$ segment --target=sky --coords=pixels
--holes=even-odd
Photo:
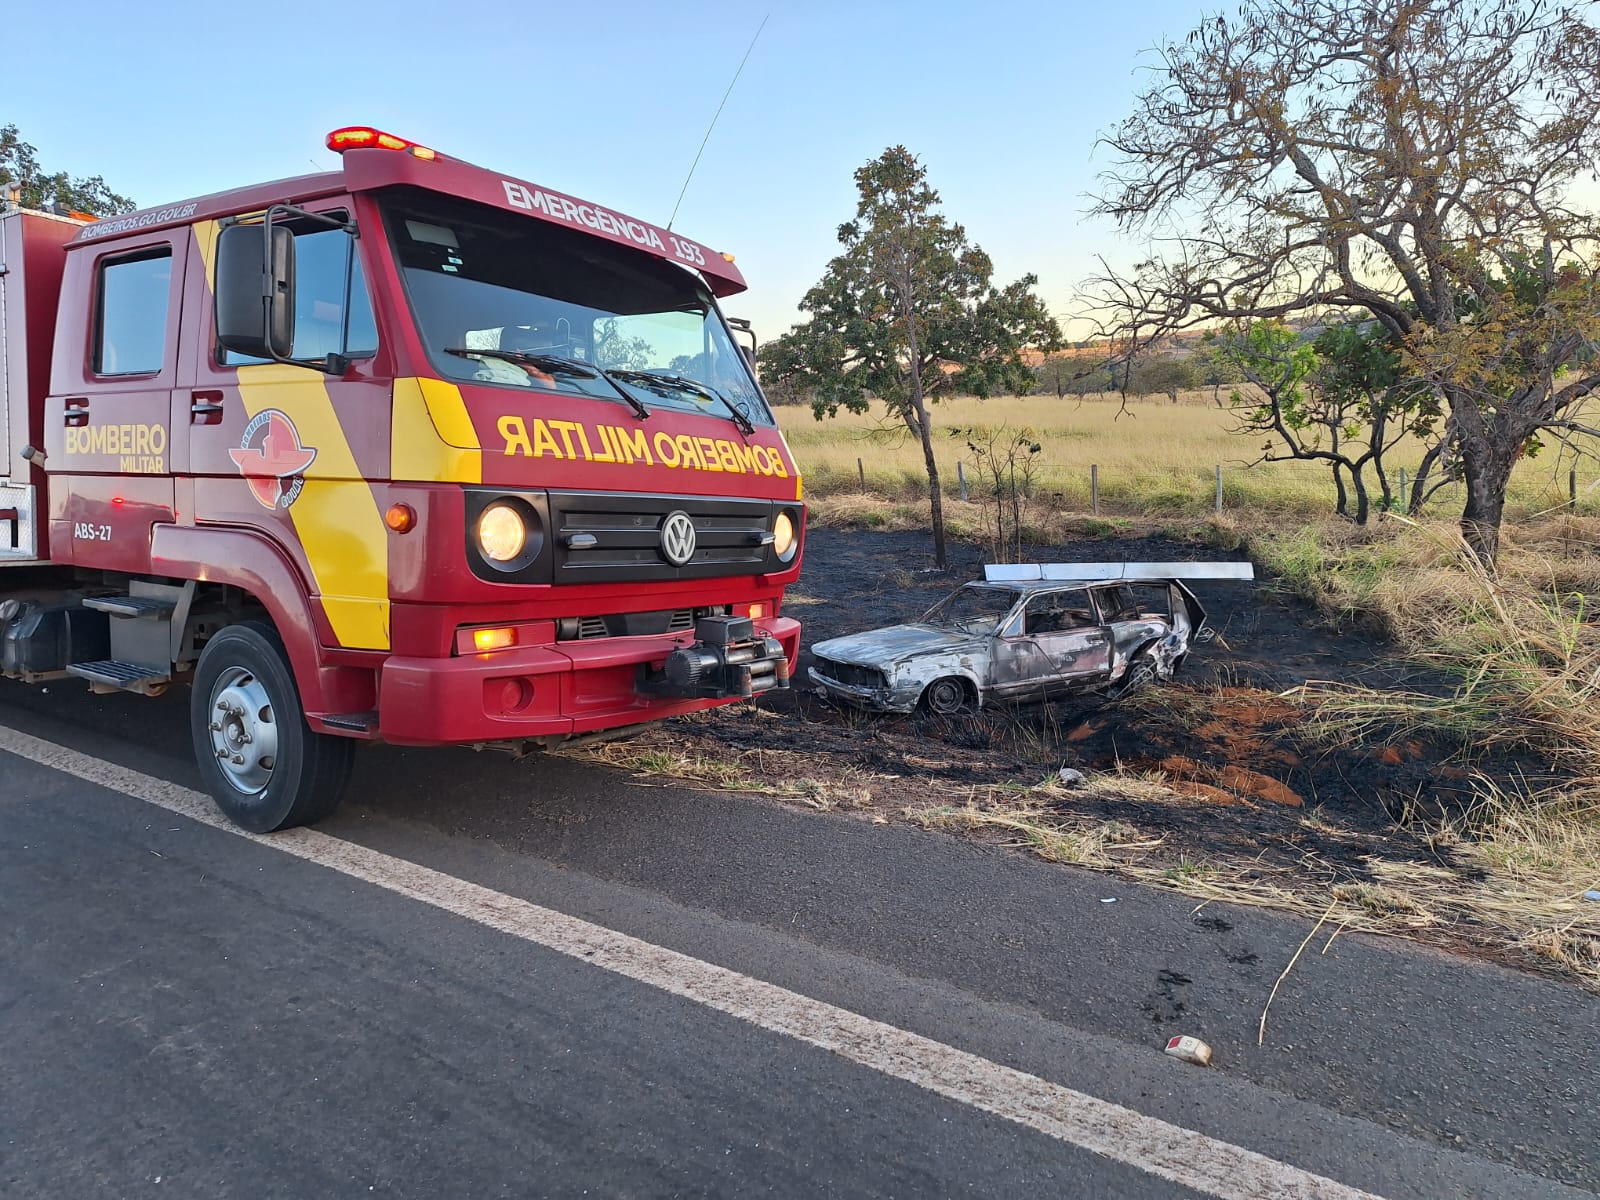
[[[993,257],[997,285],[1034,272],[1045,304],[1065,322],[1098,254],[1131,263],[1138,251],[1085,212],[1110,154],[1095,139],[1128,114],[1163,38],[1180,39],[1216,5],[1146,0],[1132,7],[1050,0],[868,0],[740,5],[683,0],[670,5],[632,0],[506,4],[357,0],[322,6],[199,5],[182,0],[139,6],[79,0],[66,20],[52,4],[28,3],[7,14],[0,124],[16,124],[47,170],[99,175],[143,207],[338,165],[323,138],[340,125],[370,124],[450,155],[659,223],[667,223],[709,125],[763,17],[768,17],[688,184],[673,229],[735,257],[752,288],[723,306],[769,340],[803,318],[796,307],[838,249],[836,228],[855,214],[854,171],[889,146],[903,144],[921,159],[948,215]]]

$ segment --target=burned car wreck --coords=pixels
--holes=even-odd
[[[828,696],[850,704],[879,711],[908,712],[920,706],[936,713],[956,713],[993,701],[1016,702],[1042,700],[1078,692],[1097,692],[1117,698],[1153,681],[1170,679],[1195,644],[1209,639],[1203,608],[1183,579],[1250,579],[1254,571],[1249,563],[1153,563],[1145,564],[1057,564],[987,567],[985,581],[965,584],[915,622],[827,640],[812,647],[811,681]]]

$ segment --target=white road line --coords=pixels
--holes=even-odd
[[[1218,1197],[1269,1200],[1356,1200],[1373,1195],[1240,1147],[1079,1092],[899,1028],[653,944],[313,830],[299,829],[267,836],[246,834],[228,823],[203,794],[1,726],[0,750],[135,798],[575,958],[838,1055],[863,1066],[1167,1180]]]

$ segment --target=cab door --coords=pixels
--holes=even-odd
[[[54,349],[51,388],[45,407],[46,470],[51,474],[50,506],[52,558],[86,567],[139,573],[149,571],[151,526],[173,520],[174,497],[170,451],[170,419],[182,317],[181,295],[188,249],[186,229],[70,250],[62,297],[82,297],[77,304],[63,303]]]
[[[213,292],[217,223],[197,224],[190,293],[202,297],[193,352],[186,356],[185,386],[173,397],[173,421],[182,425],[175,468],[185,476],[180,491],[191,491],[195,523],[254,526],[283,548],[300,569],[323,616],[323,644],[366,649],[389,648],[387,538],[376,491],[389,476],[391,381],[373,373],[378,339],[357,237],[328,223],[291,217],[296,267],[293,363],[261,362],[222,349],[215,340]],[[348,200],[317,203],[315,210],[343,220],[349,209]],[[342,359],[340,369],[325,371],[330,353]]]

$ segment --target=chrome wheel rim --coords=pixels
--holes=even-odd
[[[212,687],[209,708],[209,728],[213,751],[224,777],[235,790],[244,795],[260,794],[271,780],[278,751],[278,733],[270,695],[257,675],[241,666],[224,670]]]

